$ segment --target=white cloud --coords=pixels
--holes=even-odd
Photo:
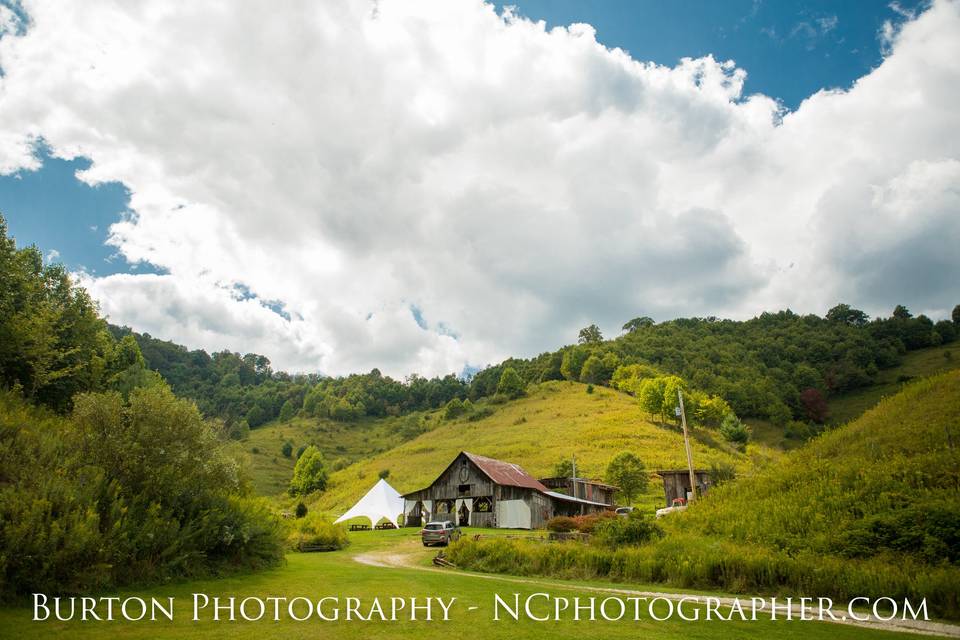
[[[130,261],[150,261],[168,273],[83,278],[112,320],[195,346],[265,352],[279,367],[340,373],[379,367],[390,374],[447,372],[517,354],[532,354],[573,340],[579,327],[596,320],[609,334],[634,315],[746,315],[781,306],[821,313],[840,296],[876,314],[896,300],[917,311],[947,309],[960,295],[952,278],[912,282],[934,265],[956,274],[960,261],[947,243],[960,229],[957,198],[960,13],[955,2],[939,2],[891,37],[891,54],[848,92],[820,92],[787,115],[767,96],[741,96],[745,71],[710,57],[683,61],[673,69],[639,62],[597,43],[589,25],[549,30],[473,0],[424,2],[339,0],[258,10],[259,6],[84,3],[82,7],[36,1],[24,3],[33,21],[25,36],[0,38],[0,172],[37,167],[29,146],[40,135],[60,157],[87,156],[94,161],[83,180],[120,180],[130,189],[132,217],[111,227],[111,242]],[[262,302],[280,302],[285,317]]]

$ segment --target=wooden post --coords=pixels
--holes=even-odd
[[[685,412],[682,395],[682,391],[678,388],[678,395],[684,440],[691,488],[691,496],[689,502],[693,502],[696,498],[697,492],[696,475],[694,469],[687,425],[685,417]]]

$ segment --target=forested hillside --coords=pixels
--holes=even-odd
[[[635,319],[624,325],[624,334],[613,340],[603,340],[596,326],[582,330],[579,343],[529,359],[511,359],[482,370],[468,380],[451,375],[430,380],[414,375],[400,382],[377,371],[337,378],[276,372],[263,355],[193,350],[119,327],[110,327],[115,337],[134,336],[150,369],[160,372],[177,394],[195,400],[205,415],[221,417],[235,437],[242,438],[250,430],[274,419],[287,420],[295,416],[351,423],[367,417],[393,416],[443,407],[453,400],[474,402],[503,392],[501,384],[506,371],[520,386],[552,380],[568,380],[613,387],[635,395],[646,378],[680,377],[680,385],[702,403],[712,397],[722,399],[739,418],[762,418],[785,430],[816,432],[792,421],[821,426],[829,420],[831,399],[873,386],[882,372],[898,365],[909,351],[955,342],[960,305],[954,310],[953,319],[932,320],[922,315],[915,317],[900,305],[890,317],[871,320],[862,312],[841,303],[821,317],[783,311],[741,321],[686,317],[657,324],[648,318]]]

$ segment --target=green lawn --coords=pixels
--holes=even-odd
[[[478,576],[450,570],[428,572],[413,568],[376,567],[357,563],[353,557],[359,554],[404,552],[412,555],[412,562],[425,565],[435,550],[421,550],[413,529],[351,533],[352,545],[342,552],[289,555],[285,566],[264,572],[215,580],[197,581],[122,593],[144,597],[176,597],[174,622],[32,622],[30,608],[0,608],[0,637],[24,640],[32,638],[220,638],[268,640],[275,638],[532,638],[771,638],[775,633],[778,638],[891,638],[903,635],[832,624],[809,622],[715,622],[652,621],[644,614],[642,621],[546,622],[492,620],[493,593],[500,593],[501,597],[545,591],[557,596],[594,595],[575,583],[539,581],[535,584],[523,584],[510,577]],[[326,622],[316,619],[300,623],[285,618],[278,622],[212,622],[206,613],[197,623],[191,620],[191,594],[197,592],[212,596],[309,597],[316,599],[326,595],[359,597],[367,602],[374,597],[456,596],[450,621],[346,622]]]

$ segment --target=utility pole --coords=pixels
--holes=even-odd
[[[682,391],[678,388],[678,395],[684,440],[691,488],[691,496],[689,502],[693,502],[696,498],[697,492],[696,475],[694,469],[691,449],[682,395]]]
[[[572,483],[573,497],[577,498],[577,480],[576,465],[575,454],[572,454]]]

